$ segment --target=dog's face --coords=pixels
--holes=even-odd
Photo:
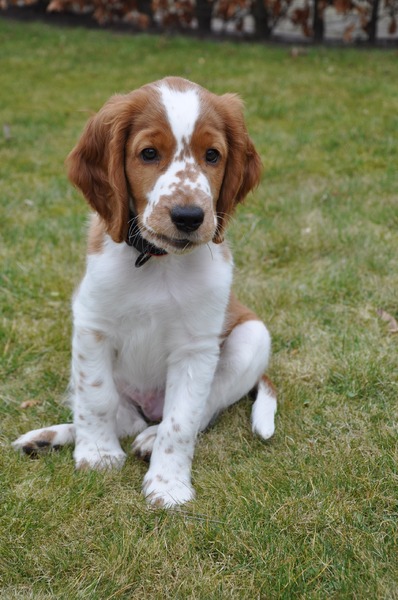
[[[225,226],[235,207],[259,181],[261,169],[260,159],[248,135],[243,121],[241,101],[234,95],[217,96],[186,80],[172,77],[143,87],[127,95],[112,97],[88,123],[79,142],[68,158],[70,178],[83,192],[89,203],[101,216],[111,237],[117,242],[126,241],[130,207],[136,215],[142,237],[167,252],[181,253],[212,240],[217,243],[222,242]]]

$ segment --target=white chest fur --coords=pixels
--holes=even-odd
[[[136,389],[144,391],[165,386],[168,362],[178,355],[183,355],[211,345],[218,345],[229,296],[232,276],[232,263],[225,261],[221,247],[213,244],[203,247],[187,255],[154,257],[142,267],[135,268],[135,251],[124,244],[115,244],[108,238],[103,253],[89,256],[86,274],[74,298],[73,307],[75,331],[94,330],[109,340],[114,354],[114,376],[116,383],[123,382]]]

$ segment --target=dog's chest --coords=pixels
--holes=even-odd
[[[112,341],[114,353],[114,376],[116,384],[132,397],[138,393],[150,396],[165,388],[170,357],[176,354],[188,356],[204,338],[217,342],[220,336],[229,295],[232,276],[232,264],[226,264],[216,246],[211,255],[208,248],[200,248],[195,254],[154,258],[137,270],[126,245],[123,249],[111,247],[109,253],[91,261],[74,305],[75,323],[83,327],[97,328],[94,321],[106,326],[106,333]]]
[[[140,296],[139,304],[134,304],[122,317],[115,332],[115,351],[114,376],[117,387],[126,400],[130,400],[141,407],[145,415],[151,420],[159,420],[162,414],[170,357],[177,353],[182,356],[189,355],[196,343],[196,340],[204,335],[213,335],[213,330],[199,314],[199,323],[196,317],[201,311],[206,300],[199,289],[193,290],[191,286],[190,292],[182,285],[172,292],[164,285],[145,298]]]

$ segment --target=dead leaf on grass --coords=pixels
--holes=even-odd
[[[377,313],[381,319],[389,324],[389,325],[388,329],[389,333],[398,333],[398,324],[395,318],[388,313],[384,310],[383,309],[379,309],[378,308]]]
[[[39,405],[41,402],[38,400],[28,400],[21,403],[20,406],[21,409],[31,408],[31,407]]]

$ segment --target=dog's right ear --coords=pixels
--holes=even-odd
[[[125,146],[134,117],[142,107],[144,99],[140,93],[136,91],[126,95],[114,95],[88,122],[79,141],[67,158],[68,174],[70,179],[83,193],[90,206],[97,212],[104,221],[107,231],[115,242],[123,242],[126,238],[128,226],[129,205],[127,185],[124,168]]]

